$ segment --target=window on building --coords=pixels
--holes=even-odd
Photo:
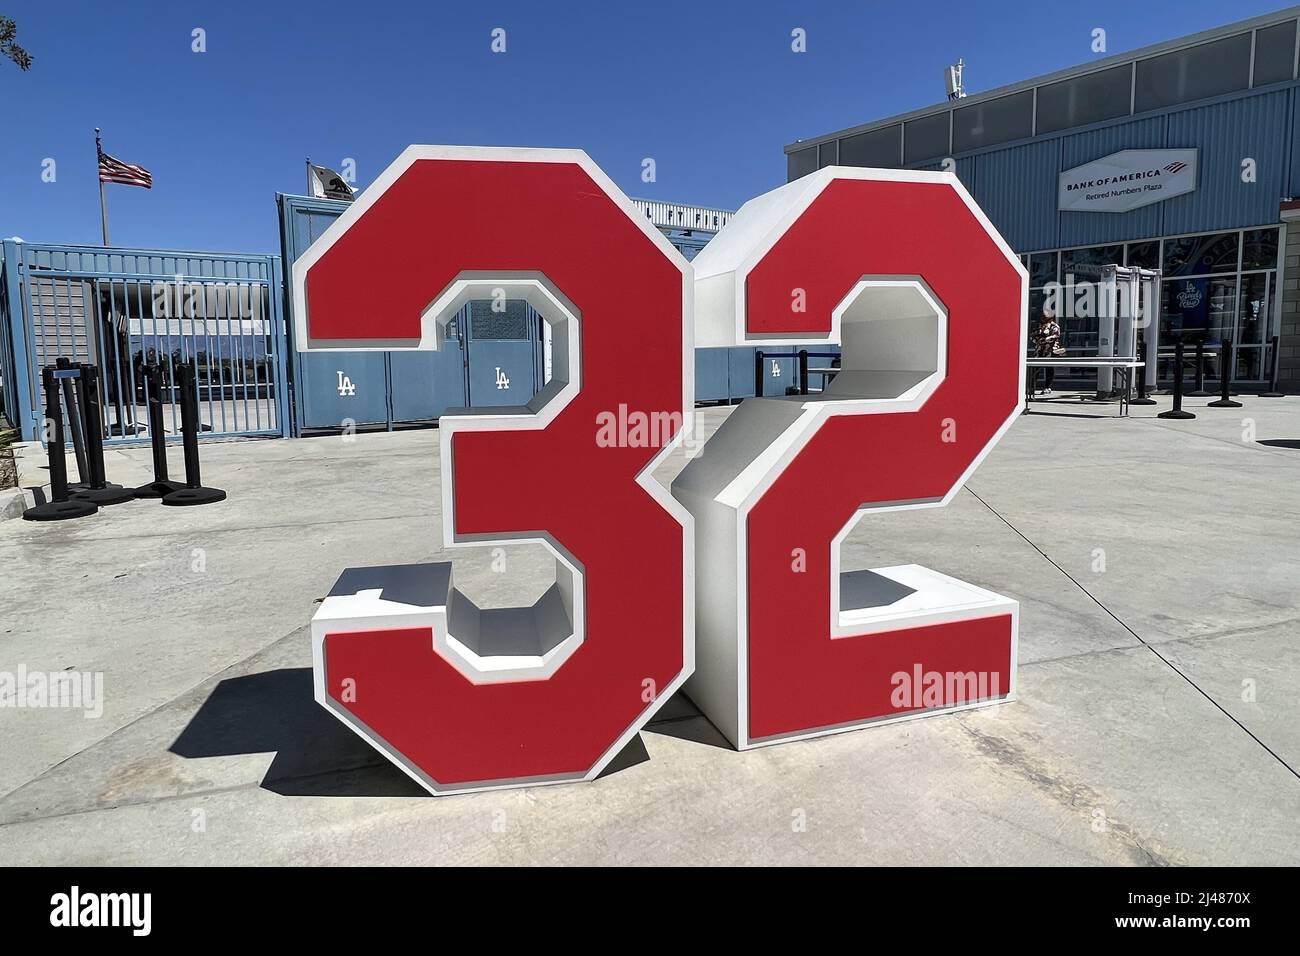
[[[1032,136],[1033,112],[1033,90],[1028,90],[953,110],[953,150],[958,152]]]
[[[1166,276],[1185,276],[1236,271],[1238,260],[1238,233],[1233,232],[1169,239],[1165,241],[1162,272]]]
[[[829,166],[838,164],[838,141],[833,140],[820,144],[819,149],[819,168],[823,168]]]
[[[1217,345],[1225,335],[1232,335],[1237,294],[1237,275],[1225,277],[1204,276],[1169,279],[1162,281],[1161,341],[1171,342],[1180,338],[1186,342],[1203,341]]]
[[[1278,229],[1263,229],[1244,232],[1242,251],[1242,270],[1263,269],[1273,269],[1277,266],[1278,244]]]
[[[845,138],[840,141],[839,164],[847,166],[898,168],[900,162],[902,125],[894,125],[883,129],[873,130]]]
[[[1040,287],[1057,280],[1057,253],[1053,251],[1046,253],[1032,253],[1029,258],[1030,283],[1031,287]]]
[[[943,112],[908,121],[904,125],[904,163],[909,165],[949,155],[949,139],[950,111]]]
[[[1063,250],[1061,254],[1061,272],[1063,276],[1071,274],[1084,275],[1086,267],[1114,264],[1123,264],[1124,246],[1116,244]],[[1097,273],[1086,273],[1091,277]]]
[[[1273,83],[1291,80],[1294,74],[1295,58],[1296,20],[1291,21],[1256,30],[1253,85],[1257,87]]]
[[[1047,85],[1038,88],[1036,132],[1040,134],[1093,123],[1130,114],[1132,71],[1131,63]]]
[[[1251,33],[1246,33],[1138,61],[1135,90],[1135,110],[1139,112],[1218,95],[1247,88],[1249,81],[1251,45]]]
[[[1123,246],[1116,244],[1028,254],[1024,257],[1030,272],[1029,313],[1031,330],[1048,301],[1056,303],[1064,342],[1071,355],[1094,355],[1098,338],[1097,299],[1088,300],[1088,266],[1120,261],[1121,252],[1127,265],[1148,268],[1163,266],[1166,275],[1160,286],[1162,358],[1157,361],[1159,382],[1170,383],[1175,365],[1168,352],[1176,338],[1181,337],[1194,349],[1197,340],[1206,342],[1206,383],[1217,383],[1219,370],[1218,344],[1227,335],[1233,340],[1235,381],[1260,382],[1268,376],[1268,344],[1276,329],[1278,228],[1267,228],[1166,239],[1138,240]],[[1050,283],[1057,278],[1058,254],[1061,281],[1071,269],[1080,268],[1072,287],[1062,286],[1053,298]],[[1063,378],[1090,382],[1093,373],[1078,369]],[[1189,376],[1195,352],[1189,352],[1184,367]]]
[[[1236,344],[1239,346],[1262,345],[1269,325],[1267,309],[1272,273],[1268,272],[1258,272],[1242,275],[1239,303]]]
[[[788,181],[794,181],[815,171],[818,167],[818,151],[816,146],[812,146],[789,153],[787,157],[788,174]]]
[[[1146,242],[1130,243],[1127,248],[1127,257],[1126,264],[1135,267],[1149,269],[1158,269],[1160,265],[1160,240],[1151,240]]]

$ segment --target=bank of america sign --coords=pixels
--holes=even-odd
[[[1063,172],[1059,175],[1058,210],[1086,212],[1123,212],[1193,191],[1197,183],[1197,148],[1178,149],[1124,150]]]

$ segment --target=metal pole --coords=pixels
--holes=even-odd
[[[102,152],[101,133],[100,128],[95,128],[97,157],[96,169],[99,180],[99,188],[101,211],[101,217],[103,245],[107,247],[110,243],[106,209],[105,184],[99,176],[99,157]]]
[[[1271,371],[1268,378],[1269,384],[1268,391],[1260,393],[1262,397],[1283,397],[1283,393],[1278,390],[1279,372],[1280,366],[1279,361],[1280,351],[1279,347],[1280,343],[1279,336],[1275,335],[1271,339],[1270,345],[1271,359]]]
[[[1207,403],[1207,407],[1242,407],[1242,403],[1231,399],[1230,393],[1234,355],[1231,338],[1225,335],[1221,344],[1221,372],[1220,376],[1221,396],[1217,401]]]
[[[1198,339],[1196,343],[1196,365],[1193,390],[1187,394],[1192,397],[1205,397],[1214,394],[1205,388],[1205,344],[1203,339]]]
[[[1181,338],[1175,343],[1175,371],[1173,389],[1173,406],[1171,410],[1158,413],[1157,417],[1165,419],[1194,419],[1195,415],[1182,409],[1183,361],[1184,343]]]
[[[154,363],[144,367],[144,379],[148,391],[147,400],[149,427],[154,475],[154,480],[133,490],[136,498],[159,498],[185,487],[181,482],[170,480],[168,474],[162,392],[162,370],[160,365]]]
[[[131,490],[106,482],[102,434],[103,414],[98,377],[99,369],[93,365],[84,363],[79,366],[85,398],[84,409],[87,455],[91,478],[89,487],[73,493],[73,497],[89,500],[98,505],[111,505],[133,500],[134,496]]]
[[[198,440],[199,426],[197,412],[196,377],[194,366],[186,362],[176,369],[177,385],[181,391],[180,395],[186,486],[163,496],[162,504],[172,506],[187,506],[214,503],[225,499],[226,493],[219,489],[203,487],[199,467]]]
[[[60,378],[78,472],[78,486],[89,486],[92,480],[87,462],[83,426],[85,402],[84,397],[84,384],[78,375],[75,381],[73,377],[64,377]],[[56,360],[56,369],[62,373],[73,369],[70,360],[60,355]]]
[[[1148,397],[1147,390],[1148,378],[1147,374],[1148,352],[1144,335],[1138,346],[1138,357],[1142,364],[1139,369],[1133,370],[1137,378],[1137,396],[1130,401],[1129,405],[1153,405],[1157,404],[1156,400]]]
[[[60,385],[55,376],[55,368],[46,366],[42,371],[42,382],[45,394],[45,416],[49,433],[47,437],[47,450],[51,489],[51,500],[25,510],[22,517],[27,520],[38,521],[61,520],[95,514],[98,509],[93,502],[69,498],[67,483],[66,457],[60,398]]]
[[[764,352],[759,350],[755,352],[755,397],[763,397],[764,385]]]
[[[805,349],[801,349],[798,354],[799,372],[799,395],[808,395],[808,351]]]

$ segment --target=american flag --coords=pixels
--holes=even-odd
[[[99,175],[99,181],[149,188],[152,186],[152,174],[142,166],[125,163],[105,153],[100,149],[98,153]]]

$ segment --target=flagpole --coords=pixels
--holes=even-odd
[[[106,204],[104,182],[99,176],[99,157],[102,152],[101,135],[101,129],[95,127],[97,156],[96,170],[99,181],[103,246],[109,246],[109,231],[107,221]]]
[[[310,158],[309,157],[305,159],[306,165],[306,195],[310,196],[314,195],[312,187],[312,179]]]

